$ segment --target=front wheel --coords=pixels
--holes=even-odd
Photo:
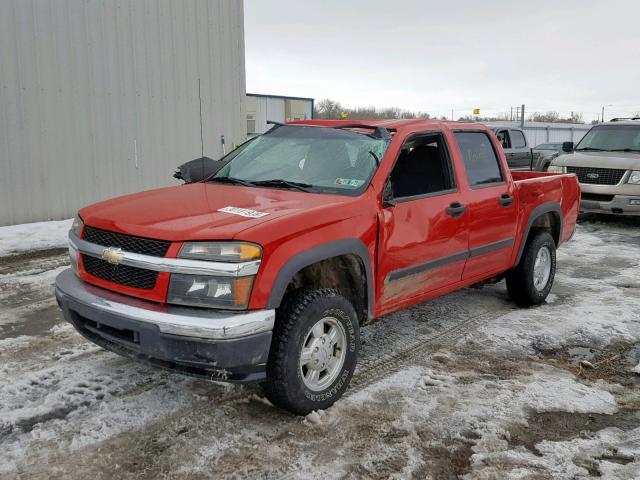
[[[506,280],[508,295],[517,303],[524,306],[536,305],[544,302],[552,287],[556,269],[556,246],[553,238],[547,231],[540,231],[532,234],[528,239],[519,264],[507,274]]]
[[[298,414],[304,415],[314,410],[325,409],[339,399],[347,388],[356,366],[359,343],[359,326],[355,310],[348,300],[333,289],[301,290],[290,297],[278,312],[267,368],[267,379],[263,385],[264,394],[274,405]]]

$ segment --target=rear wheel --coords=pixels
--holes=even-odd
[[[507,290],[511,298],[517,303],[524,306],[536,305],[544,302],[552,287],[556,269],[556,246],[553,238],[547,231],[539,231],[532,234],[528,239],[519,264],[509,272],[506,278]]]
[[[273,404],[297,414],[306,414],[314,410],[327,408],[340,398],[346,389],[355,369],[359,344],[359,327],[355,310],[348,300],[333,289],[302,290],[290,297],[278,312],[267,368],[267,381],[262,385],[266,396]]]

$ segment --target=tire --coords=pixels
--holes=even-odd
[[[556,269],[556,247],[555,242],[551,235],[545,231],[532,232],[528,239],[519,264],[506,275],[507,292],[513,301],[522,306],[531,306],[540,304],[545,301],[552,287]],[[544,267],[544,260],[545,256],[549,261],[548,269]],[[535,267],[540,254],[540,261],[538,268]]]
[[[275,405],[298,415],[306,415],[312,411],[327,408],[340,398],[348,386],[356,366],[360,341],[357,315],[351,303],[337,291],[332,289],[306,289],[293,294],[278,310],[267,367],[267,379],[262,386],[265,396]],[[330,344],[340,336],[340,341]]]

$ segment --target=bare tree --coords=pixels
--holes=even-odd
[[[329,99],[323,99],[316,103],[315,108],[314,117],[321,119],[338,119],[340,115],[343,111],[343,109],[340,103]]]
[[[431,118],[427,112],[404,110],[398,107],[389,107],[381,108],[373,106],[347,108],[343,107],[339,102],[329,99],[324,99],[317,102],[315,107],[314,116],[320,119],[339,119],[341,114],[346,114],[348,119],[402,119]]]
[[[555,111],[548,111],[544,113],[535,112],[530,115],[529,120],[532,121],[537,122],[554,123],[559,121],[560,117],[559,113]]]
[[[584,123],[583,114],[578,112],[571,112],[569,116],[565,118],[561,117],[559,113],[555,111],[548,111],[543,114],[538,112],[534,112],[529,116],[529,120],[534,122],[555,123]]]

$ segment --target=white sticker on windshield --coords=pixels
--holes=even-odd
[[[256,211],[254,210],[231,206],[227,206],[218,210],[218,211],[241,216],[249,218],[260,218],[267,215],[269,213]]]
[[[335,182],[335,184],[340,185],[344,185],[357,188],[361,186],[364,182],[364,180],[353,179],[337,178]]]

